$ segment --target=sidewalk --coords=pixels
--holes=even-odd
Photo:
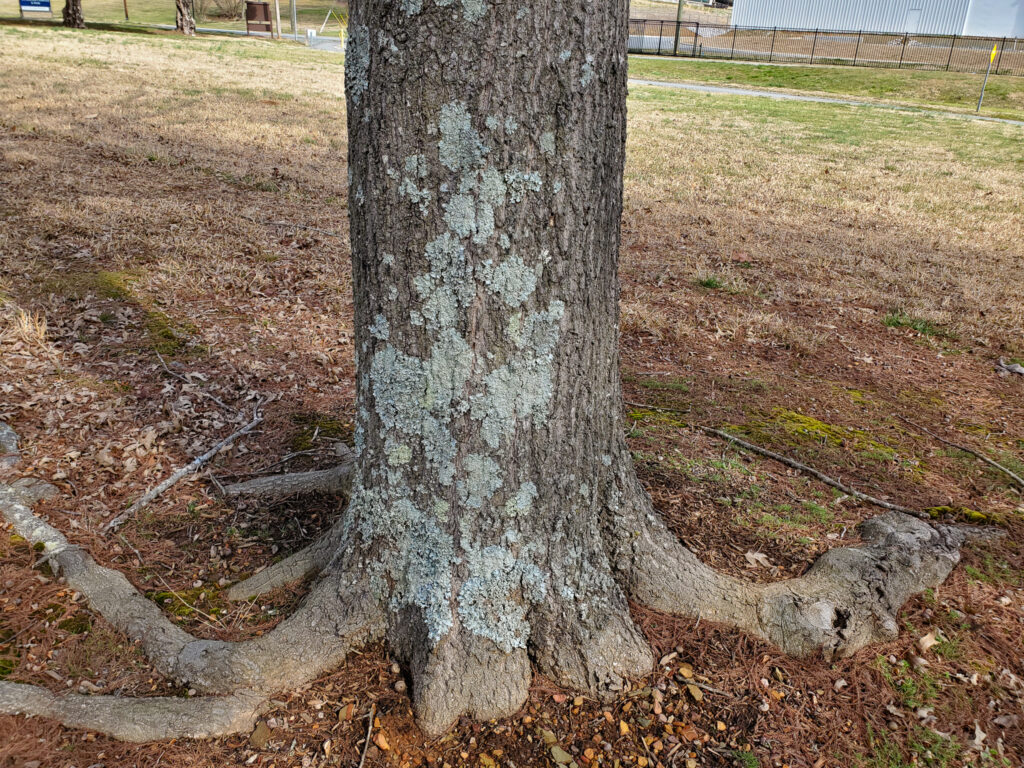
[[[929,115],[1006,124],[1024,127],[1024,121],[914,106],[871,102],[840,98],[798,94],[779,91],[737,87],[636,79],[630,78],[628,82],[633,86],[647,86],[672,88],[713,94],[761,97],[779,100],[822,103],[874,108],[908,112],[915,112]]]

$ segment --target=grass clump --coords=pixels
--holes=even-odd
[[[901,310],[892,310],[883,318],[883,323],[886,327],[893,328],[910,328],[919,333],[925,336],[932,336],[946,338],[950,338],[951,334],[939,328],[930,322],[924,319],[910,316]]]
[[[915,674],[907,660],[901,660],[894,664],[890,664],[886,658],[879,656],[876,662],[878,668],[886,682],[897,696],[902,706],[911,709],[917,709],[935,700],[940,690],[940,685],[938,680],[935,676],[924,670]]]
[[[869,723],[867,728],[868,736],[869,754],[857,759],[855,765],[859,768],[909,768],[909,766],[928,766],[928,768],[953,768],[961,752],[961,747],[955,738],[943,736],[929,729],[916,725],[912,726],[903,746],[898,743],[896,736],[883,732],[877,734]]]
[[[717,277],[712,275],[700,278],[696,281],[698,286],[706,289],[713,290],[723,289],[724,283]]]
[[[733,750],[731,754],[737,768],[760,768],[760,761],[753,752],[744,750]]]

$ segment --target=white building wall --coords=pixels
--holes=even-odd
[[[1020,0],[971,0],[964,31],[965,35],[1024,38],[1024,2]]]
[[[1013,6],[1012,14],[1020,18],[1017,9],[1024,0],[735,0],[731,23],[737,26],[774,27],[794,29],[816,29],[883,32],[914,32],[924,34],[963,34],[969,8],[976,5],[979,9],[989,6]]]

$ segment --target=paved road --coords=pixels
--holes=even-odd
[[[780,100],[834,104],[917,112],[930,115],[1007,124],[1024,127],[1024,121],[955,112],[919,107],[880,103],[830,97],[798,94],[767,90],[748,88],[635,79],[630,78],[629,85],[664,87],[723,95],[732,95],[762,97]]]

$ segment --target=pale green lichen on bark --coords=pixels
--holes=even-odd
[[[377,491],[356,490],[352,505],[366,541],[381,540],[391,553],[371,576],[395,608],[416,606],[425,621],[430,642],[435,644],[454,627],[453,600],[462,626],[507,651],[524,647],[531,631],[526,614],[548,591],[546,578],[535,564],[544,545],[519,543],[539,494],[534,482],[505,485],[501,453],[520,425],[538,427],[546,421],[553,396],[554,354],[566,308],[557,299],[538,310],[537,287],[550,254],[546,251],[526,259],[514,250],[510,232],[495,232],[503,206],[523,203],[528,194],[544,189],[540,172],[497,167],[488,160],[493,142],[507,142],[520,128],[512,118],[475,118],[491,132],[481,136],[464,101],[442,105],[436,125],[438,177],[431,177],[425,154],[406,156],[402,174],[388,172],[401,196],[424,207],[435,200],[441,205],[444,232],[434,233],[422,252],[426,268],[410,280],[421,302],[408,319],[431,339],[429,356],[404,353],[383,315],[375,317],[369,328],[369,377],[361,386],[372,395],[385,462],[368,473]],[[482,305],[494,312],[508,314],[503,341],[475,354],[463,333],[472,326],[470,308]],[[506,520],[508,525],[472,531],[462,527],[477,515],[458,515],[460,536],[450,534],[452,504],[465,510],[479,510],[483,520]],[[475,422],[480,444],[470,437],[460,444],[454,437],[453,420],[468,418]],[[362,442],[371,417],[361,408],[357,438]],[[407,472],[416,471],[421,483],[411,490],[406,484]],[[540,138],[542,150],[555,142],[550,131]],[[562,588],[574,592],[582,585],[562,579]],[[460,587],[455,584],[456,569],[468,575]],[[462,1],[465,8],[473,4],[486,11],[486,4]],[[507,252],[494,259],[497,247]]]
[[[480,166],[487,151],[478,133],[472,126],[471,117],[464,102],[453,102],[442,106],[438,125],[440,133],[439,152],[439,159],[444,166],[453,171],[469,170]]]
[[[466,559],[470,575],[458,593],[458,612],[463,625],[474,634],[490,639],[507,654],[518,648],[525,648],[530,632],[530,626],[526,619],[528,607],[543,600],[546,593],[546,583],[543,573],[533,564],[517,557],[508,549],[498,546],[488,546],[479,551],[471,551]]]
[[[518,255],[514,255],[497,265],[489,261],[483,263],[480,270],[485,285],[492,293],[501,298],[508,307],[515,307],[523,303],[534,293],[543,266],[539,264],[535,267],[528,267]]]
[[[414,204],[418,204],[423,215],[427,214],[432,195],[429,189],[417,187],[418,180],[426,177],[427,173],[426,159],[421,153],[406,158],[404,164],[404,173],[398,189],[400,195],[408,199]],[[394,177],[398,176],[397,172],[394,172]]]
[[[512,356],[509,362],[489,372],[484,379],[485,391],[470,396],[471,415],[481,422],[481,435],[491,448],[498,448],[503,438],[511,434],[518,420],[530,418],[535,425],[542,424],[546,419],[552,394],[553,364],[553,350],[559,336],[559,326],[564,313],[564,305],[556,299],[547,310],[526,315],[519,339],[519,353]]]
[[[595,61],[593,55],[588,54],[581,68],[580,84],[586,88],[593,79],[595,72],[593,65]]]
[[[534,503],[538,496],[538,491],[536,485],[531,481],[526,481],[520,485],[519,489],[506,501],[505,508],[505,512],[508,517],[513,519],[526,516],[532,508]]]
[[[556,149],[555,142],[555,136],[553,132],[549,131],[546,131],[541,134],[539,142],[540,148],[543,153],[549,155],[553,155]]]
[[[370,61],[370,41],[368,28],[364,25],[355,24],[350,26],[345,53],[345,86],[354,104],[358,105],[368,86],[368,80]]]
[[[457,482],[457,488],[462,504],[471,509],[479,509],[502,487],[502,473],[498,464],[490,457],[478,454],[467,454],[462,461],[462,471]]]

